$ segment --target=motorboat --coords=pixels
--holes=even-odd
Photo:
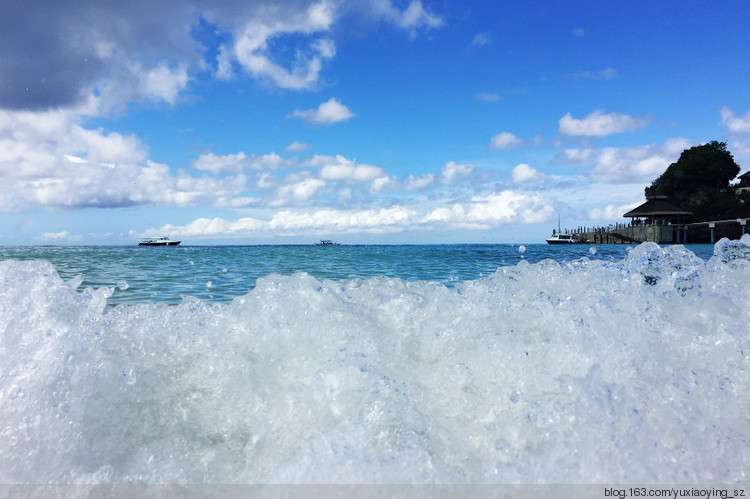
[[[139,243],[139,246],[175,246],[180,244],[182,242],[179,240],[172,240],[168,237],[164,236],[159,236],[155,237],[150,237],[142,238]]]
[[[582,244],[583,242],[580,237],[576,234],[562,234],[558,232],[546,239],[547,244]]]
[[[576,234],[563,234],[560,228],[560,217],[558,214],[558,228],[556,232],[553,228],[552,236],[546,239],[547,244],[581,244],[585,242]]]

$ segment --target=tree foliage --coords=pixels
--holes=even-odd
[[[740,204],[739,200],[729,188],[729,182],[737,176],[740,170],[724,142],[714,141],[684,150],[677,162],[671,164],[664,173],[645,189],[646,196],[657,195],[666,195],[673,204],[692,212],[696,218],[715,217],[723,216],[734,212]]]

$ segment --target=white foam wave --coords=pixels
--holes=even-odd
[[[63,281],[49,262],[0,261],[0,482],[99,483],[103,482],[216,483],[301,482],[350,483],[407,482],[687,483],[748,482],[750,436],[750,235],[739,241],[721,240],[707,263],[683,248],[641,244],[619,263],[583,259],[563,266],[552,261],[504,267],[488,278],[447,287],[436,283],[380,278],[343,282],[319,281],[305,274],[263,277],[253,291],[224,306],[186,298],[181,305],[145,304],[106,307],[111,288],[77,290],[81,280]]]

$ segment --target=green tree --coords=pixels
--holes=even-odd
[[[697,219],[724,215],[733,211],[739,203],[739,199],[728,189],[730,181],[741,171],[723,142],[713,141],[707,144],[690,148],[682,152],[678,161],[670,165],[664,173],[645,189],[646,196],[657,195],[667,196],[673,204],[692,212]]]

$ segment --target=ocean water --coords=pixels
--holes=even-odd
[[[750,476],[750,235],[739,241],[721,240],[714,246],[543,246],[539,245],[178,247],[174,248],[76,247],[0,248],[0,483],[748,483]]]

